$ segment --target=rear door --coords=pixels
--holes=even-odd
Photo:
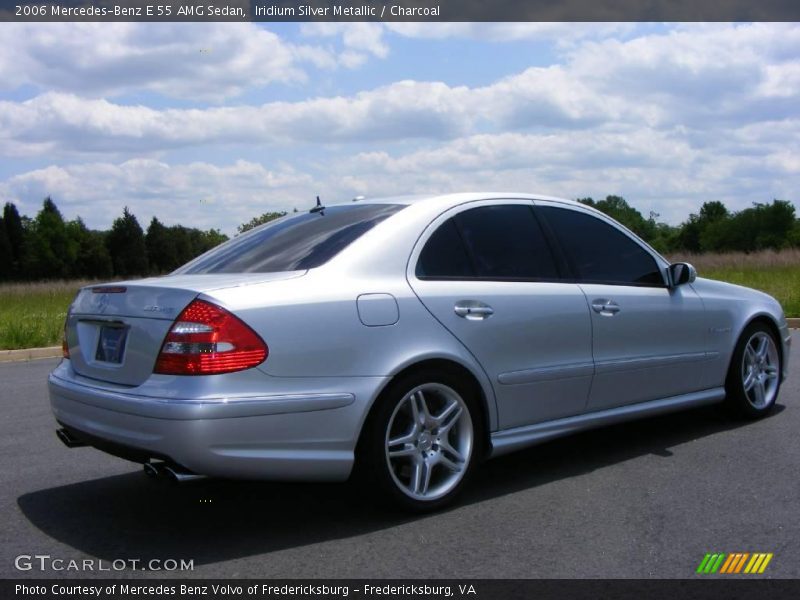
[[[500,429],[504,429],[579,413],[586,405],[592,373],[590,318],[583,294],[577,284],[560,282],[560,273],[528,199],[471,203],[445,213],[429,226],[411,257],[408,281],[424,305],[476,358],[492,381],[497,399]]]
[[[663,268],[648,249],[617,226],[586,211],[576,208],[540,205],[535,209],[558,240],[585,295],[592,321],[595,374],[589,401],[589,410],[597,410],[693,392],[700,388],[706,357],[706,330],[703,303],[690,285],[667,288]]]

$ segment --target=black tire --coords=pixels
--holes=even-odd
[[[484,449],[484,426],[479,404],[478,392],[457,373],[446,370],[425,369],[403,375],[391,384],[379,397],[365,424],[358,449],[357,466],[363,486],[381,501],[408,511],[420,513],[438,510],[453,502],[468,481],[475,467],[482,460]],[[425,426],[414,426],[412,409],[422,416],[416,396],[411,396],[416,389],[423,392],[423,404],[429,407],[430,419]],[[454,407],[443,419],[438,430],[433,421],[441,416],[453,402],[462,410],[456,417]],[[387,440],[398,440],[406,437],[414,439],[391,446]],[[392,447],[404,456],[389,458],[389,452]],[[417,477],[417,473],[429,474],[427,486],[424,474]],[[418,492],[413,489],[419,480]],[[448,427],[448,418],[453,420]],[[459,455],[464,461],[456,460]]]
[[[773,332],[766,324],[757,321],[748,325],[740,336],[733,354],[726,379],[726,407],[730,413],[737,417],[752,420],[762,418],[769,414],[774,408],[781,384],[781,355],[779,343]],[[763,356],[756,350],[761,349],[761,344],[765,344]],[[747,377],[750,372],[753,377]]]

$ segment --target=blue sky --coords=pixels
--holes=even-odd
[[[80,215],[90,227],[107,228],[127,204],[145,227],[154,214],[167,223],[235,231],[235,226],[264,211],[310,207],[316,194],[329,201],[404,193],[486,190],[531,192],[568,197],[622,195],[646,215],[652,210],[671,223],[680,222],[707,200],[721,200],[734,210],[777,198],[796,201],[800,180],[800,24],[587,24],[351,23],[281,24],[225,23],[8,23],[0,25],[4,41],[0,62],[0,202],[14,201],[25,214],[35,215],[45,195],[51,195],[68,219]]]

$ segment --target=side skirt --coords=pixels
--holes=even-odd
[[[491,436],[492,449],[490,457],[495,457],[552,439],[581,431],[650,416],[721,402],[725,397],[724,387],[711,389],[658,400],[650,401],[603,410],[536,424],[495,432]]]

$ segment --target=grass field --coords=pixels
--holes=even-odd
[[[749,254],[739,253],[717,254],[675,255],[668,257],[673,261],[687,261],[696,267],[699,276],[751,287],[765,292],[776,298],[781,304],[787,317],[800,317],[800,250],[794,249],[779,252],[765,251]]]
[[[60,281],[56,282],[21,283],[7,284],[0,285],[0,349],[14,349],[51,346],[60,344],[66,312],[79,287],[88,283],[81,281]]]
[[[55,282],[0,284],[0,349],[13,349],[52,346],[60,343],[66,311],[78,288],[90,282],[84,281],[62,281]],[[764,291],[776,297],[781,303],[787,316],[800,318],[800,250],[788,250],[777,253],[765,252],[749,254],[721,254],[675,255],[669,257],[672,261],[684,260],[694,264],[700,276],[743,285]]]

